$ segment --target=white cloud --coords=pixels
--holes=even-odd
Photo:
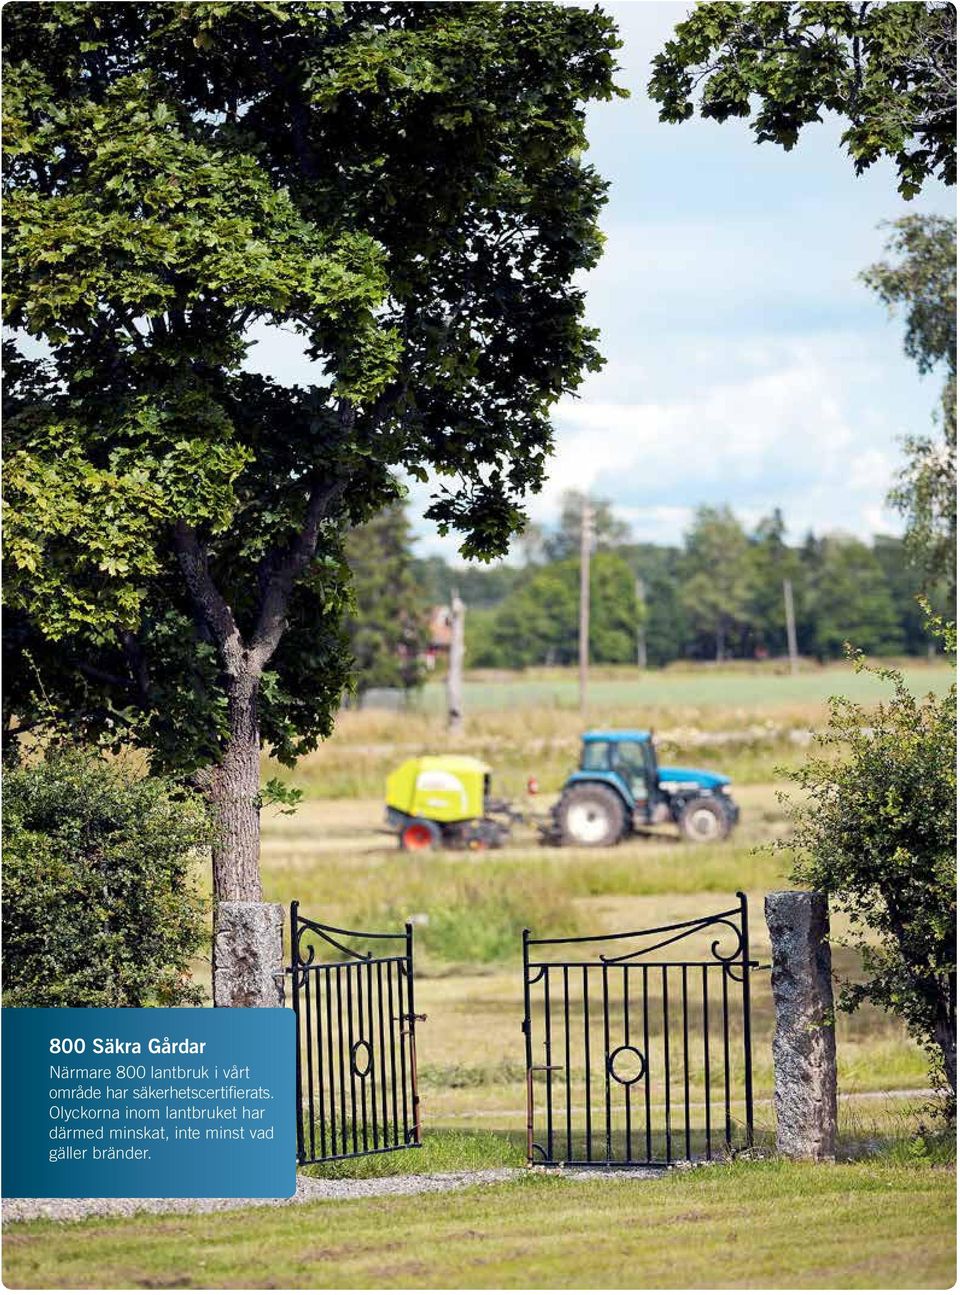
[[[717,381],[680,399],[620,402],[591,398],[562,400],[555,410],[556,448],[542,493],[528,499],[528,511],[535,522],[554,524],[565,490],[588,490],[611,501],[638,541],[680,543],[698,504],[729,504],[749,528],[778,506],[783,510],[791,538],[798,541],[810,528],[820,535],[838,527],[867,539],[878,531],[899,533],[901,520],[883,504],[900,458],[895,438],[885,419],[862,417],[852,391],[850,367],[841,347],[839,354],[795,341],[771,348],[762,358],[781,362],[773,371]],[[457,538],[438,539],[424,523],[420,526],[421,550],[455,558]],[[427,502],[428,488],[413,487],[410,510],[415,519]],[[857,390],[871,378],[871,366],[861,353]]]
[[[666,488],[683,484],[688,496],[697,483],[724,481],[734,494],[745,483],[782,475],[786,464],[808,476],[816,461],[818,469],[844,461],[855,435],[830,392],[823,389],[822,375],[810,366],[798,366],[758,377],[715,385],[691,399],[672,402],[561,402],[556,411],[559,446],[549,479],[555,490],[586,482],[600,487],[607,477],[617,477],[620,493],[661,496]]]

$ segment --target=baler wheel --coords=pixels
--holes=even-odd
[[[400,847],[407,852],[415,852],[427,850],[437,847],[440,842],[440,832],[436,825],[427,820],[414,820],[407,824],[400,833]]]

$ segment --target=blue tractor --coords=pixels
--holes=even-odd
[[[553,808],[549,837],[561,845],[610,847],[632,832],[660,823],[675,822],[684,838],[700,843],[716,842],[728,836],[739,817],[739,810],[729,793],[730,781],[725,775],[694,769],[659,766],[651,733],[643,730],[608,730],[583,733],[580,767],[566,781],[560,799]]]

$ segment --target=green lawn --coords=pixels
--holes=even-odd
[[[941,1167],[883,1161],[824,1166],[745,1162],[671,1174],[663,1180],[599,1179],[574,1182],[535,1172],[509,1183],[434,1196],[376,1199],[195,1217],[169,1216],[60,1225],[41,1223],[9,1227],[5,1233],[3,1280],[11,1288],[264,1287],[315,1288],[752,1288],[948,1288],[955,1278],[955,1175]]]

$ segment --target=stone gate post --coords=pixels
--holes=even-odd
[[[793,1158],[823,1160],[835,1157],[837,1124],[836,1057],[828,909],[825,897],[815,892],[783,891],[766,895],[765,914],[772,946],[772,983],[775,1018],[773,1047],[774,1087],[778,1151]]]
[[[282,942],[284,911],[282,904],[238,901],[221,901],[214,906],[214,949],[213,998],[215,1007],[282,1007],[282,981],[283,961]]]

